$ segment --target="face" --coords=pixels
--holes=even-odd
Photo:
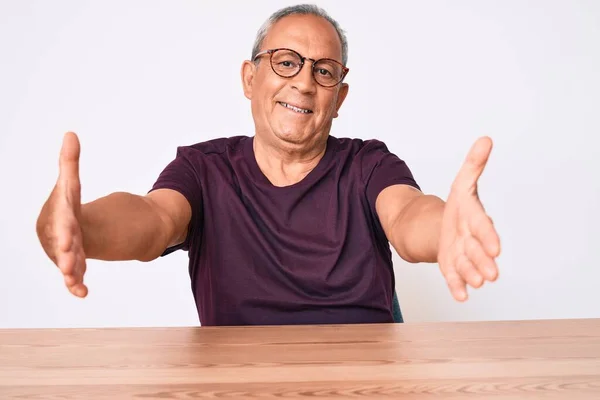
[[[242,78],[246,97],[251,100],[251,105],[256,131],[256,135],[269,142],[275,141],[280,146],[291,148],[311,147],[324,142],[329,134],[333,118],[335,118],[348,92],[348,85],[344,83],[329,88],[321,86],[314,79],[311,60],[306,60],[299,74],[291,78],[280,77],[272,70],[269,60],[269,54],[264,54],[257,65],[250,61],[243,62],[242,71]],[[305,57],[314,59],[329,58],[342,62],[341,42],[334,27],[325,19],[311,15],[292,15],[283,18],[272,26],[263,43],[261,50],[280,48],[290,48]]]

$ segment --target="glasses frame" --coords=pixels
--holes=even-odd
[[[348,68],[338,61],[334,59],[328,58],[323,58],[316,60],[308,57],[304,57],[296,51],[288,48],[276,48],[262,51],[256,54],[253,60],[255,62],[259,57],[269,53],[269,63],[274,73],[278,76],[285,78],[292,78],[298,75],[302,70],[305,64],[306,60],[310,60],[312,63],[312,74],[313,78],[317,84],[323,87],[327,88],[334,87],[343,81],[349,72],[349,68]],[[292,52],[296,54],[300,59],[300,67],[297,72],[290,76],[285,76],[278,73],[273,66],[272,59],[274,53],[281,50],[284,50]],[[339,81],[332,85],[324,85],[318,81],[314,75],[315,71],[314,66],[321,61],[331,61],[341,66],[342,68],[342,73],[341,77]]]

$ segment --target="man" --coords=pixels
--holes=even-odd
[[[454,298],[463,302],[467,297],[466,285],[476,288],[497,278],[496,258],[500,250],[499,237],[477,196],[477,183],[491,151],[491,140],[483,137],[475,143],[453,184],[447,202],[421,192],[407,165],[377,140],[340,139],[330,136],[331,125],[349,92],[346,76],[347,43],[343,31],[324,11],[313,6],[296,6],[277,11],[259,31],[251,59],[242,63],[241,74],[244,94],[250,101],[255,127],[254,136],[219,139],[179,148],[175,159],[165,168],[149,193],[144,196],[118,192],[81,206],[78,167],[80,145],[75,134],[66,133],[60,156],[60,174],[55,187],[38,217],[37,232],[45,252],[63,273],[66,286],[75,296],[86,297],[88,290],[83,280],[87,259],[149,261],[178,249],[189,250],[189,267],[193,291],[202,325],[213,325],[392,322],[392,301],[395,285],[389,243],[407,262],[437,262]]]

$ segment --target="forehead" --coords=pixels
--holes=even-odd
[[[284,47],[293,49],[299,52],[304,56],[312,58],[332,58],[341,62],[342,56],[341,41],[333,25],[324,18],[312,15],[290,15],[281,19],[271,27],[262,45],[262,49],[268,49]]]

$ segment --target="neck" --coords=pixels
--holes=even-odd
[[[301,146],[294,148],[287,148],[283,146],[274,145],[263,140],[260,135],[255,135],[253,143],[254,152],[257,164],[263,173],[273,185],[281,187],[296,184],[306,177],[318,164],[324,155],[326,150],[327,142],[327,137],[307,147]]]

